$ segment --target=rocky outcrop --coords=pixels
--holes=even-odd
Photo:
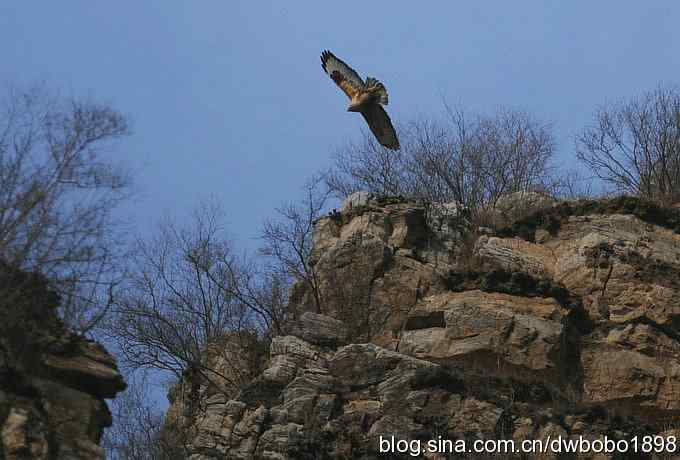
[[[16,271],[0,265],[0,407],[0,459],[8,460],[31,459],[104,459],[104,451],[98,444],[104,428],[111,425],[111,416],[104,399],[113,397],[126,387],[112,357],[98,344],[68,331],[57,318],[55,311],[59,301],[58,297],[46,288],[44,280],[37,276]]]
[[[474,232],[464,212],[455,206],[437,206],[359,195],[346,202],[341,213],[322,218],[316,225],[314,260],[319,289],[317,293],[300,284],[292,292],[291,321],[284,336],[273,338],[267,369],[236,395],[214,395],[195,422],[199,434],[191,444],[192,459],[233,458],[303,459],[342,458],[378,458],[380,436],[407,440],[446,439],[544,439],[551,438],[629,439],[637,435],[676,433],[680,426],[680,210],[663,208],[632,198],[540,204],[540,210],[504,228]],[[582,454],[577,458],[614,459],[614,454]],[[568,458],[543,454],[516,458]],[[420,458],[455,458],[427,453]]]

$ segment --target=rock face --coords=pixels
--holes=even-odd
[[[633,198],[541,204],[538,211],[509,226],[472,238],[466,215],[454,206],[434,206],[361,195],[344,204],[342,213],[323,218],[316,225],[314,260],[319,289],[316,297],[308,286],[298,285],[293,292],[293,317],[285,336],[273,338],[267,369],[233,398],[214,394],[196,423],[199,434],[190,445],[193,460],[220,458],[312,459],[335,458],[386,458],[378,453],[381,436],[407,440],[542,439],[548,438],[627,439],[642,435],[679,432],[680,426],[680,209],[663,209]],[[579,456],[531,455],[505,458],[634,458],[582,452]],[[427,453],[419,458],[467,458]],[[649,455],[635,458],[678,458]]]
[[[59,300],[57,296],[46,289],[44,280],[36,276],[14,271],[0,265],[0,371],[0,459],[7,460],[31,459],[104,459],[104,450],[98,445],[103,429],[111,424],[111,416],[104,399],[113,397],[126,387],[112,357],[99,345],[69,332],[56,317],[55,310]]]

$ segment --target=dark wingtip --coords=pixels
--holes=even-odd
[[[381,145],[387,149],[392,150],[398,150],[400,149],[400,145],[398,140],[395,140],[394,143],[386,142],[384,142],[379,139],[377,139],[380,144]]]
[[[400,145],[399,141],[395,136],[394,142],[390,143],[381,143],[383,146],[391,150],[398,150],[400,149]]]
[[[331,54],[328,50],[323,50],[321,54],[321,57],[322,67],[325,72],[327,72],[326,63]]]

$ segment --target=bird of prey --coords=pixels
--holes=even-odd
[[[399,142],[394,128],[388,115],[381,105],[388,105],[388,96],[385,86],[375,78],[367,77],[365,83],[356,71],[326,49],[321,55],[322,68],[343,92],[351,99],[347,110],[351,112],[360,112],[363,116],[372,132],[381,145],[394,150],[400,149]]]

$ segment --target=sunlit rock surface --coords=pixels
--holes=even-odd
[[[269,459],[380,458],[377,445],[380,435],[409,439],[542,439],[562,437],[629,439],[636,435],[676,433],[680,428],[680,209],[662,209],[634,198],[563,202],[537,197],[536,210],[508,226],[476,232],[463,209],[453,204],[436,206],[360,193],[344,204],[341,211],[317,221],[313,256],[321,290],[319,306],[308,286],[299,285],[292,291],[293,317],[285,335],[274,339],[266,369],[243,391],[209,405],[210,410],[193,420],[199,431],[191,447],[193,460],[220,458],[265,458]],[[578,458],[609,459],[622,457],[584,453]],[[503,201],[501,213],[511,213],[514,198]],[[12,425],[21,425],[22,414],[14,414]]]

